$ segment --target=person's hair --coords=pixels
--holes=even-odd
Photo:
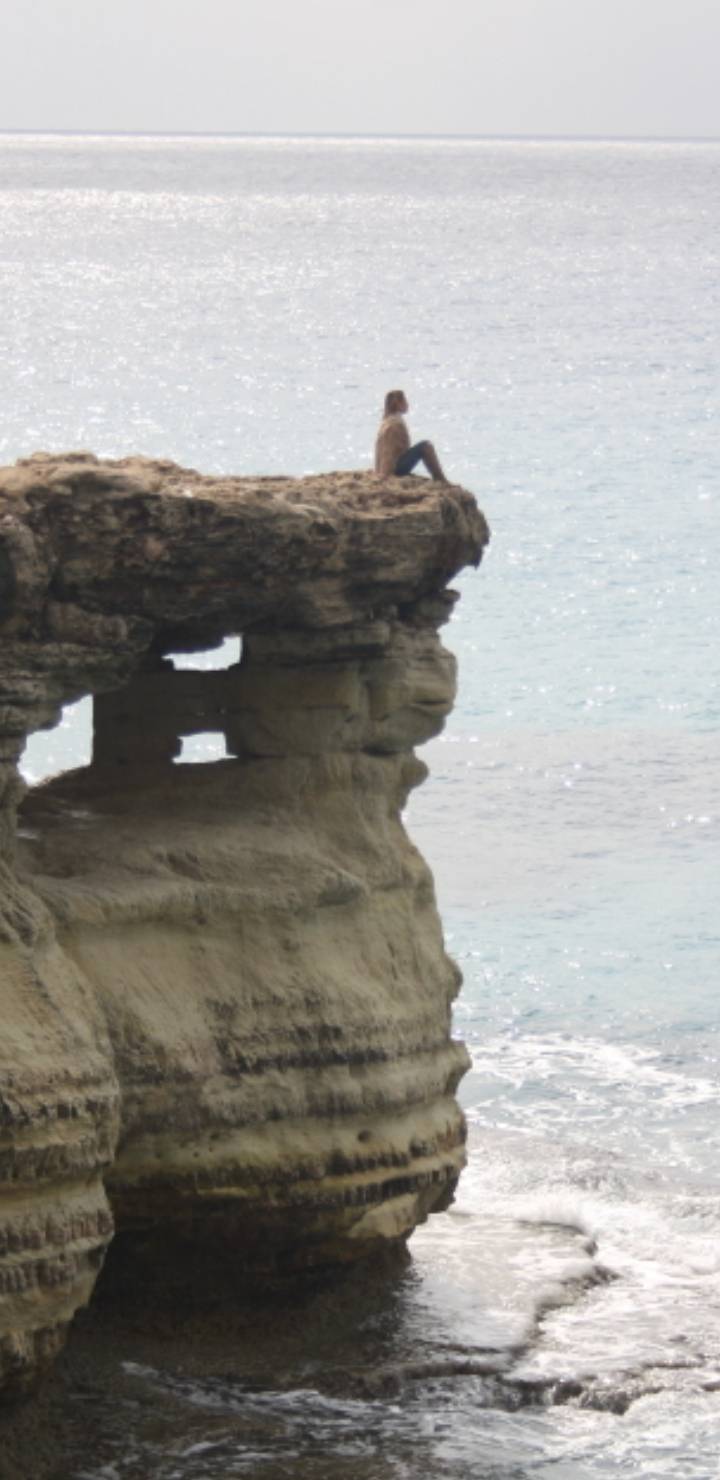
[[[386,416],[391,415],[399,411],[405,401],[405,393],[401,390],[391,390],[385,395],[384,412]]]

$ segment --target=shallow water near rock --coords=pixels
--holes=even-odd
[[[434,871],[449,948],[466,975],[455,1021],[474,1058],[460,1092],[470,1123],[469,1163],[455,1207],[416,1232],[409,1266],[312,1290],[257,1317],[149,1331],[141,1310],[80,1321],[62,1371],[35,1411],[63,1480],[187,1480],[231,1476],[404,1480],[424,1473],[461,1480],[592,1480],[639,1473],[647,1480],[713,1480],[720,1441],[720,1088],[716,999],[719,812],[716,367],[719,144],[467,141],[39,139],[0,140],[0,183],[5,211],[3,461],[46,447],[90,446],[101,455],[140,451],[212,471],[295,473],[368,463],[380,395],[393,383],[407,386],[413,434],[433,436],[452,476],[476,492],[494,533],[482,570],[461,580],[462,599],[444,637],[461,662],[459,702],[444,737],[424,750],[432,776],[414,796],[405,822]],[[82,761],[83,707],[55,733],[33,738],[24,762],[29,777]]]

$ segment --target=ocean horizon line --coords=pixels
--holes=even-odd
[[[428,142],[626,144],[720,144],[720,135],[561,133],[463,133],[319,131],[241,130],[203,130],[67,128],[29,128],[0,128],[0,139],[29,138],[46,138],[197,140],[278,140],[373,142]]]

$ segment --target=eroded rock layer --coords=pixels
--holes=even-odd
[[[307,479],[218,479],[138,458],[108,463],[79,453],[62,459],[39,455],[0,473],[0,984],[3,1030],[0,1052],[0,1381],[12,1392],[51,1359],[76,1308],[88,1299],[112,1232],[161,1284],[185,1251],[205,1250],[226,1269],[269,1271],[351,1259],[406,1236],[431,1210],[447,1205],[463,1162],[463,1120],[453,1095],[467,1057],[449,1031],[458,973],[444,952],[430,873],[404,831],[400,815],[410,789],[426,775],[412,748],[438,732],[454,699],[454,662],[436,637],[454,602],[446,583],[465,563],[477,564],[488,532],[471,496],[456,487],[346,473]],[[23,794],[16,763],[29,733],[55,723],[65,703],[94,695],[93,762]],[[226,635],[242,636],[241,661],[222,671],[181,671],[167,655],[212,648]],[[225,735],[227,758],[211,764],[176,765],[184,737],[208,731]]]

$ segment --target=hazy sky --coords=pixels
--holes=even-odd
[[[0,0],[0,128],[159,131],[559,134],[720,136],[720,0],[59,0],[57,0]]]

